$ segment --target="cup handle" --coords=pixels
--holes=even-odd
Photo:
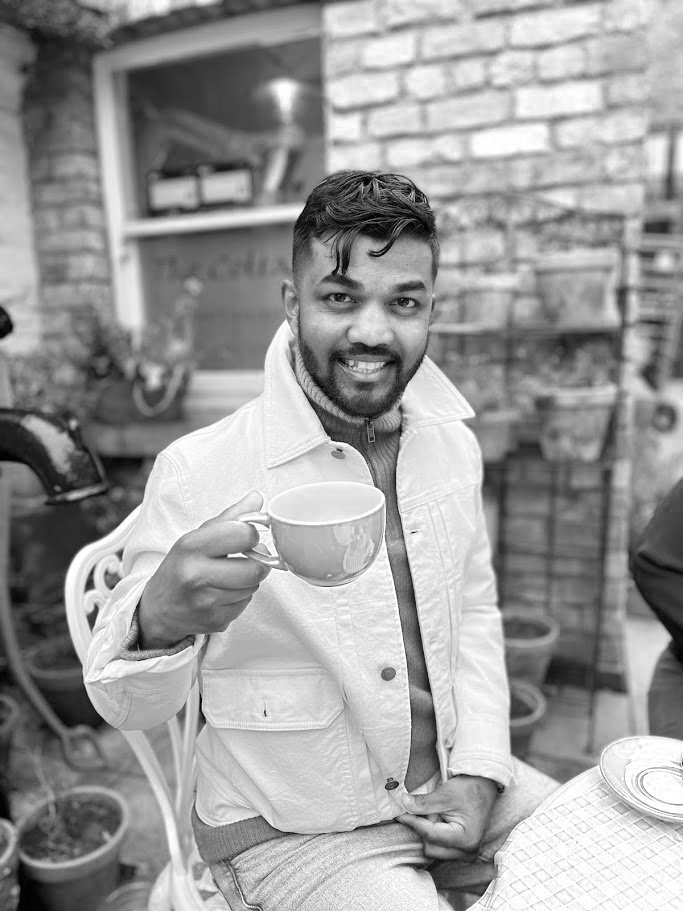
[[[254,549],[246,550],[241,554],[267,567],[282,570],[288,569],[277,554],[262,553]],[[235,521],[239,521],[251,524],[259,524],[270,528],[270,516],[265,512],[252,512],[238,516]]]

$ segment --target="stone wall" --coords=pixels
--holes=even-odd
[[[328,93],[328,170],[346,167],[380,168],[408,173],[427,192],[437,211],[443,247],[438,296],[446,304],[468,273],[523,270],[539,251],[560,246],[604,244],[620,236],[622,215],[631,235],[643,207],[645,167],[644,142],[649,126],[646,35],[656,0],[587,0],[569,3],[541,0],[347,0],[327,3],[324,13],[325,65]],[[602,465],[575,466],[559,473],[537,455],[515,455],[489,474],[499,500],[500,587],[503,606],[523,606],[531,612],[555,614],[563,627],[556,666],[581,683],[591,656],[597,606],[603,586],[605,611],[600,664],[601,682],[620,688],[624,682],[622,643],[628,576],[629,408],[621,412],[617,458],[608,475]],[[600,560],[600,525],[609,504],[607,547],[604,563]],[[591,209],[588,220],[570,215],[564,207]]]
[[[21,105],[25,73],[35,53],[33,44],[25,34],[7,25],[0,25],[0,199],[2,203],[2,220],[0,226],[0,304],[9,311],[16,329],[3,343],[4,350],[12,352],[27,350],[36,343],[40,332],[40,320],[38,310],[38,277],[34,251],[27,164],[22,132]]]
[[[105,309],[111,306],[111,287],[94,120],[90,52],[84,48],[55,41],[43,41],[40,47],[26,87],[24,105],[24,125],[29,164],[36,247],[41,281],[40,296],[46,334],[69,334],[72,321],[93,307]]]

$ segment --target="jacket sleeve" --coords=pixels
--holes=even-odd
[[[653,612],[668,631],[673,639],[677,653],[683,655],[683,480],[680,480],[658,506],[631,555],[630,567],[632,576],[640,593]]]
[[[180,648],[161,653],[140,653],[151,656],[132,660],[125,654],[135,625],[136,609],[145,586],[177,539],[194,527],[187,508],[176,466],[169,455],[162,453],[158,457],[148,480],[140,513],[123,554],[123,576],[109,599],[101,608],[94,626],[92,639],[84,665],[84,681],[91,701],[103,718],[113,726],[127,730],[150,728],[172,718],[186,701],[196,673],[196,658],[206,637],[198,636],[182,642]]]
[[[457,666],[454,673],[455,703],[458,716],[455,743],[451,751],[448,764],[449,775],[465,774],[486,777],[496,781],[500,787],[507,787],[514,779],[510,747],[509,709],[510,703],[509,689],[505,665],[502,623],[498,603],[497,590],[483,508],[481,484],[476,489],[475,531],[463,574],[463,595]],[[480,465],[481,473],[481,457],[478,445],[473,439]]]

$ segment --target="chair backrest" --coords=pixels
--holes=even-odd
[[[199,717],[199,688],[195,682],[182,712],[167,723],[173,759],[172,775],[167,775],[154,747],[155,740],[142,731],[122,731],[146,774],[159,805],[169,848],[172,876],[182,879],[186,876],[185,857],[191,842],[189,819],[196,775],[194,749]],[[68,626],[76,652],[83,663],[92,637],[91,631],[97,612],[110,596],[115,585],[122,575],[121,555],[137,517],[139,506],[116,528],[105,536],[83,547],[72,560],[65,579],[65,603]]]

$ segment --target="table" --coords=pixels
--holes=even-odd
[[[482,897],[471,907],[473,911],[611,911],[683,911],[683,823],[668,823],[642,815],[625,804],[607,787],[597,766],[572,779],[552,794],[531,816],[516,827],[496,857],[497,876]]]

